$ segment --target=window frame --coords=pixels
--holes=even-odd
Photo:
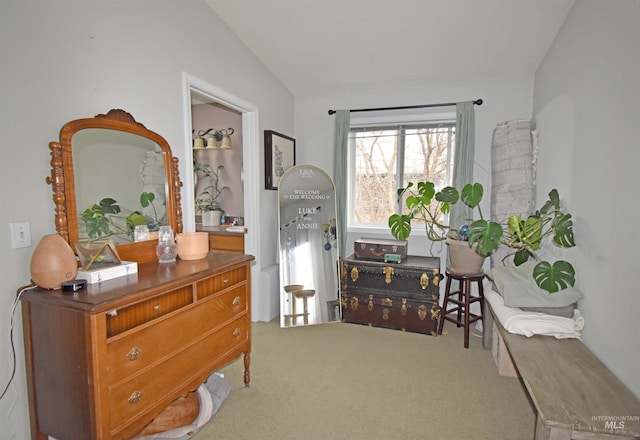
[[[421,124],[427,125],[440,123],[453,124],[455,130],[456,116],[456,111],[444,112],[440,111],[434,112],[423,112],[410,114],[396,115],[361,116],[351,117],[349,132],[353,129],[366,128],[397,128],[402,125],[406,128],[411,128]],[[355,148],[352,148],[351,139],[348,146],[347,163],[346,226],[347,233],[373,234],[388,233],[390,229],[386,223],[356,223],[354,217],[355,209],[352,208],[354,202],[355,186],[355,175],[354,171],[355,161]],[[403,154],[398,156],[397,169],[404,170],[404,135],[401,140]],[[450,165],[453,158],[453,148],[449,148],[447,152],[447,170],[451,169]],[[401,177],[398,173],[395,177],[396,187],[400,187]],[[401,209],[400,203],[396,203],[396,212]],[[446,177],[451,183],[451,174]]]

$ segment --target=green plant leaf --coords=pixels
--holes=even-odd
[[[471,208],[475,208],[481,202],[483,195],[483,188],[481,184],[477,183],[473,184],[468,184],[464,186],[462,190],[461,197],[462,202]]]
[[[551,293],[555,293],[570,286],[574,286],[575,282],[575,271],[572,265],[566,261],[562,260],[554,262],[552,266],[549,262],[543,261],[539,263],[534,267],[533,276],[536,283],[539,287]]]
[[[434,195],[436,200],[444,203],[453,204],[457,203],[459,199],[459,193],[457,189],[451,186],[447,186]]]
[[[556,216],[552,221],[551,226],[553,233],[553,242],[559,246],[566,248],[574,247],[575,245],[573,230],[573,224],[571,218],[571,214],[562,214]]]
[[[136,211],[127,216],[126,219],[126,223],[129,228],[133,228],[135,226],[141,225],[145,225],[147,224],[147,220],[145,216]]]
[[[530,249],[536,250],[540,249],[540,246],[542,238],[543,226],[542,219],[537,216],[531,216],[524,222],[523,227],[524,234],[522,240],[522,241],[532,248]]]
[[[400,240],[404,240],[410,235],[411,231],[411,216],[395,214],[390,216],[388,220],[388,224],[391,229],[391,232],[393,236]]]
[[[416,208],[420,209],[421,207],[421,199],[416,196],[412,195],[408,196],[407,197],[405,203],[407,207],[410,211],[414,211]]]
[[[435,193],[435,186],[433,182],[427,181],[422,181],[417,183],[417,191],[421,196],[425,197],[432,198]],[[412,185],[410,183],[408,187]]]
[[[530,254],[527,250],[523,248],[517,251],[514,256],[514,263],[517,267],[529,260]]]
[[[121,210],[115,199],[109,198],[103,198],[100,202],[87,209],[83,212],[82,219],[85,223],[86,232],[90,239],[94,239],[99,237],[102,235],[108,235],[111,233],[110,228],[110,221],[106,214],[118,214]]]
[[[150,192],[142,192],[140,196],[140,203],[142,207],[146,207],[150,205],[153,201],[155,197],[154,193]]]
[[[397,195],[398,201],[402,196],[402,195],[412,187],[414,186],[414,184],[413,182],[409,182],[406,187],[397,189]]]
[[[468,232],[468,238],[470,246],[477,242],[476,252],[483,256],[487,256],[499,248],[503,234],[502,226],[496,222],[483,220],[481,219],[473,222],[470,226]]]
[[[541,218],[534,215],[529,217],[523,222],[520,215],[513,215],[508,218],[508,232],[511,236],[508,240],[508,246],[518,248],[523,246],[529,249],[529,251],[534,251],[539,249],[541,243],[543,227],[543,223]]]
[[[435,194],[435,200],[440,202],[440,206],[439,211],[446,215],[450,212],[452,205],[458,202],[459,198],[459,194],[456,188],[449,186],[444,188],[440,191]]]
[[[85,219],[85,226],[87,234],[91,240],[99,237],[103,235],[107,235],[110,233],[109,228],[109,221],[107,217],[101,216],[95,217],[92,215],[87,216],[87,211],[91,211],[86,209],[83,219]]]
[[[512,215],[507,218],[507,224],[509,229],[509,233],[513,235],[520,236],[522,235],[521,215],[519,214],[517,215]]]
[[[548,214],[559,209],[560,209],[560,199],[558,191],[556,189],[552,189],[548,194],[549,198],[542,207],[539,211],[542,214]]]
[[[121,210],[115,199],[109,198],[103,198],[99,203],[101,209],[103,214],[116,214],[120,213]]]

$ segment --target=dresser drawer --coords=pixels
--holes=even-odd
[[[166,293],[136,304],[118,309],[107,314],[106,324],[107,332],[107,337],[111,337],[169,313],[193,302],[192,287],[189,285]]]
[[[247,280],[247,266],[242,266],[242,267],[228,271],[218,275],[199,281],[196,285],[196,294],[198,300],[214,294],[220,291]]]
[[[244,253],[244,235],[238,234],[231,235],[223,234],[210,234],[209,237],[210,249],[213,251],[224,251],[233,252]]]
[[[119,382],[133,375],[171,355],[236,316],[249,310],[245,285],[240,285],[232,289],[203,301],[198,307],[188,308],[183,312],[132,333],[109,342],[107,348],[107,366],[109,383]]]
[[[250,326],[249,316],[245,315],[221,328],[159,364],[125,382],[110,387],[108,399],[108,409],[110,413],[111,426],[110,433],[114,437],[130,423],[147,412],[160,401],[182,389],[196,377],[214,368],[216,364],[227,358],[234,349],[238,350],[235,356],[239,355],[241,351],[248,350],[248,345]],[[167,337],[162,343],[169,342]]]

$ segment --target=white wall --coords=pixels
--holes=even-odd
[[[577,287],[586,297],[578,304],[585,318],[584,343],[640,398],[640,354],[639,325],[640,295],[636,276],[640,271],[636,225],[640,215],[637,197],[640,186],[640,151],[637,131],[640,120],[640,58],[637,51],[640,38],[640,3],[636,0],[619,0],[615,2],[580,0],[574,6],[536,74],[533,113],[540,136],[538,175],[538,197],[544,196],[552,186],[557,186],[561,196],[574,217],[577,249],[565,251],[577,270]]]
[[[299,146],[298,163],[312,163],[324,169],[331,175],[333,174],[333,150],[334,116],[327,115],[329,110],[398,106],[467,101],[482,98],[484,102],[481,106],[475,106],[476,124],[476,151],[474,173],[474,179],[483,184],[488,193],[490,182],[490,148],[494,129],[498,123],[516,119],[527,119],[531,117],[533,85],[533,76],[524,77],[481,80],[465,83],[440,83],[418,84],[411,87],[404,87],[333,91],[323,91],[316,94],[295,97],[295,125],[297,142]],[[430,255],[430,245],[424,234],[414,234],[409,239],[409,253],[415,255]],[[383,235],[378,235],[367,232],[355,231],[348,234],[345,255],[353,254],[353,241],[362,236],[392,238],[390,231]],[[436,256],[447,255],[440,251],[442,247],[439,243],[434,250]],[[482,206],[483,212],[489,212],[488,197],[485,197],[486,206]],[[455,111],[455,107],[446,107],[443,111]],[[444,271],[445,265],[443,261],[440,268]],[[354,117],[362,113],[352,113]]]
[[[141,123],[165,137],[180,160],[182,174],[185,163],[183,141],[190,136],[183,125],[182,73],[185,72],[259,107],[260,130],[273,129],[283,132],[293,132],[293,97],[225,26],[202,0],[143,0],[121,2],[71,1],[59,2],[0,0],[0,180],[1,184],[0,199],[0,281],[4,291],[0,298],[0,387],[9,380],[11,369],[9,338],[10,315],[17,288],[29,283],[29,263],[33,247],[44,234],[55,232],[51,188],[45,184],[45,177],[50,174],[48,142],[57,140],[60,127],[69,120],[94,116],[116,107],[129,112]],[[18,309],[14,337],[17,353],[16,377],[6,397],[0,401],[0,439],[21,439],[29,438],[29,429],[20,314]],[[277,205],[275,191],[260,190],[261,233],[265,238],[261,243],[254,270],[273,266],[276,257]],[[33,243],[32,248],[10,249],[9,222],[30,221]],[[261,142],[256,155],[264,155]]]

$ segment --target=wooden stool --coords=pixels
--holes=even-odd
[[[308,298],[315,296],[315,290],[306,289],[306,290],[294,291],[294,303],[296,298],[303,298],[303,314],[299,314],[296,316],[303,316],[303,321],[305,325],[309,325]]]
[[[297,323],[297,318],[304,315],[296,313],[296,293],[301,292],[305,287],[302,285],[293,284],[284,286],[284,290],[289,294],[291,294],[291,298],[286,300],[291,302],[291,313],[284,315],[285,326],[295,326]]]
[[[484,301],[483,286],[482,282],[485,276],[483,272],[475,274],[461,274],[450,272],[447,268],[446,273],[447,280],[446,284],[444,300],[441,313],[441,318],[437,333],[441,336],[444,323],[445,319],[457,324],[457,327],[464,326],[464,347],[469,348],[469,324],[483,318],[484,312]],[[480,302],[481,312],[479,316],[470,312],[471,303]],[[471,296],[471,282],[477,282],[479,296]],[[453,278],[458,281],[459,290],[451,291],[451,282]],[[447,310],[449,302],[456,304],[454,308]],[[456,319],[447,315],[452,312],[456,312]],[[457,299],[454,295],[458,295]]]

